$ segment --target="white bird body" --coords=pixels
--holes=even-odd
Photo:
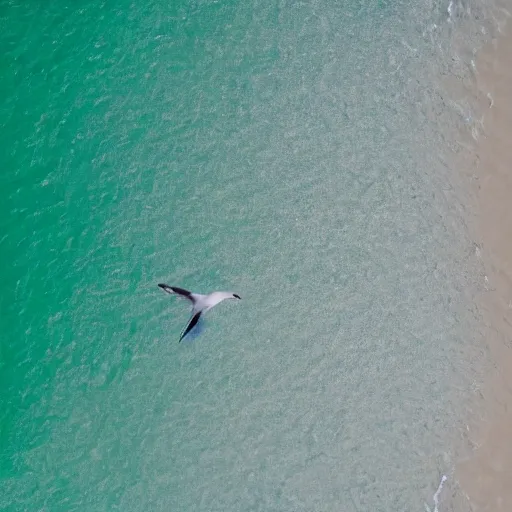
[[[157,285],[169,294],[175,294],[188,300],[193,304],[192,317],[182,333],[179,342],[189,333],[199,320],[200,316],[221,302],[227,299],[241,299],[239,295],[229,292],[217,291],[207,295],[193,293],[181,288],[170,286],[162,283]]]

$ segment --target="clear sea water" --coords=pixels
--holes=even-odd
[[[422,0],[213,1],[27,2],[0,0],[0,258],[0,510],[40,511],[425,511],[441,479],[453,469],[453,438],[478,366],[478,316],[470,300],[482,277],[466,226],[463,188],[449,158],[463,147],[450,134],[478,129],[469,102],[451,100],[442,78],[471,79],[473,51],[495,31],[494,8],[478,4]],[[204,293],[219,289],[235,290],[244,300],[224,303],[208,313],[200,330],[179,345],[178,337],[189,316],[188,305],[161,292],[158,281]]]

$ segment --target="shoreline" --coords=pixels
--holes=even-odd
[[[479,134],[472,143],[473,149],[463,165],[470,180],[470,191],[475,203],[476,213],[471,220],[471,227],[476,245],[475,251],[481,260],[485,273],[484,292],[478,295],[475,300],[484,322],[485,347],[491,370],[483,376],[483,385],[472,399],[473,408],[465,436],[470,447],[468,455],[456,463],[454,478],[455,489],[449,509],[458,512],[508,512],[512,510],[512,358],[512,68],[512,22],[509,18],[504,30],[476,55],[475,79],[470,91],[477,104],[482,106]]]

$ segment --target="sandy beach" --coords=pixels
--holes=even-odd
[[[512,23],[508,22],[500,34],[476,56],[476,98],[483,112],[474,154],[469,160],[473,161],[465,170],[469,176],[477,206],[472,228],[477,254],[481,257],[485,271],[483,291],[476,299],[485,324],[486,349],[491,365],[491,369],[478,393],[475,393],[474,413],[467,426],[467,437],[472,447],[469,455],[459,462],[455,472],[456,498],[453,510],[477,512],[510,512],[512,508]],[[504,11],[503,22],[508,18]]]

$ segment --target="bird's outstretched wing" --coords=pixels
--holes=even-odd
[[[201,310],[193,315],[185,329],[181,335],[179,342],[181,342],[184,337],[191,331],[198,322],[202,312]]]
[[[170,286],[166,284],[161,283],[157,285],[166,292],[170,294],[176,294],[182,297],[187,299],[193,304],[195,304],[196,300],[191,292],[187,290],[178,287]]]

